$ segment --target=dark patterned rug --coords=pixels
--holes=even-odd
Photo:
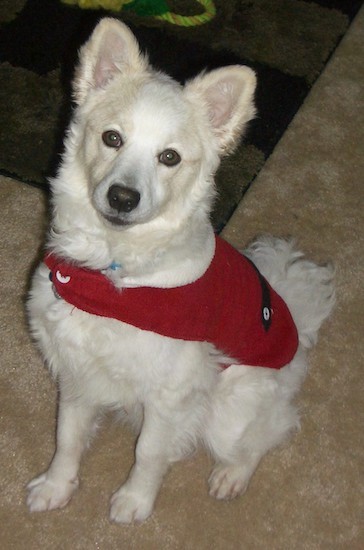
[[[276,144],[335,49],[362,4],[362,0],[215,0],[217,12],[211,22],[200,26],[181,27],[149,17],[138,16],[131,10],[113,13],[129,24],[154,65],[167,72],[182,82],[203,69],[238,63],[247,64],[257,71],[259,83],[257,93],[258,117],[250,126],[246,139],[233,156],[223,162],[217,178],[219,197],[213,215],[213,221],[217,231],[223,227]],[[59,157],[63,133],[70,114],[70,83],[78,49],[88,36],[99,19],[111,12],[86,10],[64,4],[59,0],[0,0],[0,172],[47,190],[46,177],[54,173]],[[172,11],[185,15],[200,13],[204,9],[194,0],[166,0]]]

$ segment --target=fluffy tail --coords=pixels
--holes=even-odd
[[[276,291],[287,303],[298,330],[300,343],[306,349],[311,347],[316,343],[320,326],[332,311],[335,301],[335,294],[333,280],[335,271],[331,265],[320,266],[304,258],[303,254],[295,249],[294,241],[270,237],[263,237],[256,241],[244,252],[255,264]]]

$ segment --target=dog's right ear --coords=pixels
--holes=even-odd
[[[104,88],[119,73],[131,74],[144,71],[147,69],[148,64],[146,59],[141,53],[136,39],[128,27],[116,19],[108,18],[104,18],[99,23],[94,30],[90,38],[80,50],[80,59],[73,84],[74,98],[77,104],[82,104],[91,89]]]

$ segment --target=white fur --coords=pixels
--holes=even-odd
[[[210,477],[210,493],[219,499],[230,498],[244,492],[261,457],[285,438],[298,424],[298,414],[291,402],[307,370],[305,351],[315,342],[320,324],[329,314],[333,304],[332,270],[309,262],[287,241],[267,237],[254,243],[246,252],[287,302],[299,329],[300,346],[295,359],[281,370],[235,365],[221,371],[221,363],[229,361],[209,344],[176,340],[145,332],[112,319],[91,316],[54,297],[44,263],[35,273],[28,303],[31,330],[60,388],[60,396],[56,452],[48,471],[29,483],[28,505],[32,512],[64,507],[77,487],[80,458],[96,425],[98,417],[104,408],[119,410],[138,433],[134,465],[126,483],[112,496],[110,518],[120,523],[148,518],[168,465],[188,454],[200,441],[210,450],[217,463]],[[205,272],[214,252],[214,240],[209,215],[215,193],[214,175],[222,155],[232,150],[254,112],[255,75],[249,68],[233,66],[199,76],[183,88],[163,74],[155,72],[140,54],[134,37],[122,23],[107,18],[100,23],[88,43],[82,49],[74,89],[77,106],[66,138],[64,158],[57,177],[52,181],[53,215],[47,247],[59,255],[91,269],[104,269],[117,287],[148,285],[166,287],[189,283]],[[106,219],[111,211],[106,196],[111,185],[117,183],[139,191],[140,203],[130,212],[121,212],[112,223]],[[119,131],[124,143],[119,149],[107,147],[100,137],[107,130]],[[159,162],[159,155],[168,148],[178,151],[182,161],[171,168]],[[113,261],[123,266],[117,270],[108,269]]]

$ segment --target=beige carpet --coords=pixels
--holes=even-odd
[[[312,354],[312,367],[299,400],[302,411],[302,430],[286,445],[267,456],[258,470],[246,495],[231,503],[216,502],[208,497],[206,483],[209,461],[202,453],[174,467],[165,481],[153,515],[144,525],[123,527],[110,524],[107,518],[109,497],[126,475],[132,462],[133,441],[130,435],[109,419],[83,463],[81,489],[66,510],[30,515],[25,506],[25,483],[48,465],[54,444],[56,392],[27,333],[23,304],[28,277],[40,248],[45,220],[43,196],[38,190],[4,178],[0,178],[0,207],[1,255],[0,274],[1,326],[0,431],[1,438],[0,489],[0,547],[6,549],[103,549],[194,549],[280,549],[364,549],[363,520],[364,515],[363,494],[363,358],[363,267],[364,81],[364,13],[363,9],[342,44],[225,231],[225,237],[240,246],[260,232],[296,236],[303,248],[317,260],[333,259],[337,267],[338,304],[334,316],[324,326],[319,344]]]

